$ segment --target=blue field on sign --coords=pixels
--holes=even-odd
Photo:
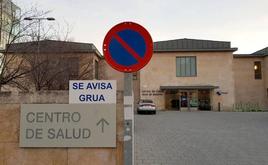
[[[130,66],[138,63],[137,59],[124,47],[122,45],[117,39],[113,38],[110,43],[109,46],[109,51],[113,60],[117,62],[119,64],[125,66]],[[125,30],[118,32],[117,35],[142,58],[144,57],[146,50],[145,41],[143,37],[137,32],[132,30]]]

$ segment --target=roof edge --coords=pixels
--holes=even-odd
[[[190,40],[201,41],[205,41],[220,42],[231,43],[231,41],[223,41],[215,40],[203,39],[199,39],[185,38],[180,38],[178,39],[174,39],[164,40],[156,41],[153,43],[164,42],[169,41],[184,40]]]
[[[268,55],[264,55],[250,54],[234,54],[233,57],[236,58],[262,58],[267,56]]]
[[[31,44],[36,43],[51,42],[55,42],[53,43],[59,42],[57,43],[62,43],[77,44],[88,45],[93,49],[89,50],[78,51],[68,52],[60,52],[64,54],[65,53],[95,53],[99,58],[103,58],[101,57],[103,56],[97,48],[93,43],[77,42],[71,41],[67,41],[53,40],[47,39],[45,40],[36,41],[22,42],[9,44],[8,43],[6,47],[8,47],[8,45],[20,45],[27,44],[31,43]],[[24,54],[28,53],[28,54],[32,52],[23,51],[19,51],[11,50],[2,49],[4,50],[0,50],[0,53],[19,53]],[[54,53],[52,52],[50,53],[46,53],[49,54]]]
[[[59,40],[47,39],[43,39],[45,40],[35,41],[31,41],[21,42],[17,42],[9,44],[6,45],[21,44],[31,43],[46,42],[46,41],[57,42],[69,43],[82,44],[86,44],[95,45],[92,43],[83,42],[73,41],[65,41]]]
[[[231,48],[229,49],[186,49],[170,50],[152,50],[155,52],[161,52],[159,53],[166,52],[234,52],[238,50],[238,48]]]

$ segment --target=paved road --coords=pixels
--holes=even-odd
[[[158,164],[195,165],[268,165],[268,113],[224,112],[180,112],[171,111],[167,112],[160,112],[156,115],[135,115],[135,161],[137,165]]]

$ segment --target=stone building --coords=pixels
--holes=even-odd
[[[232,48],[230,42],[186,39],[180,39],[178,40],[174,40],[155,42],[154,45],[154,53],[150,63],[140,72],[141,85],[140,90],[142,98],[150,98],[154,100],[160,109],[164,109],[197,110],[197,109],[206,110],[217,109],[217,106],[221,106],[224,109],[231,109],[235,102],[235,98],[233,64],[233,52],[237,50],[237,48]],[[217,95],[221,91],[226,94]]]
[[[27,71],[29,70],[29,73],[25,74],[22,78],[16,80],[17,85],[20,89],[25,90],[64,90],[68,89],[69,84],[69,80],[76,80],[99,79],[100,74],[99,71],[99,62],[102,57],[100,53],[93,44],[87,43],[81,43],[61,41],[49,40],[44,40],[42,41],[29,42],[21,43],[16,43],[9,46],[9,49],[4,51],[10,58],[14,58],[9,65],[14,66],[14,68],[18,68],[18,65],[21,65],[20,70]]]
[[[253,103],[257,104],[263,109],[268,110],[268,47],[264,48],[251,54],[235,54],[234,57],[233,61],[233,65],[235,84],[235,97],[236,103]]]

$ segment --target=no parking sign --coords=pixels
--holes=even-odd
[[[153,42],[151,37],[149,33],[145,28],[138,24],[133,22],[124,22],[114,26],[107,34],[104,40],[103,45],[103,51],[106,61],[110,65],[115,69],[122,72],[135,72],[139,70],[145,66],[150,60],[152,56],[153,50]]]

